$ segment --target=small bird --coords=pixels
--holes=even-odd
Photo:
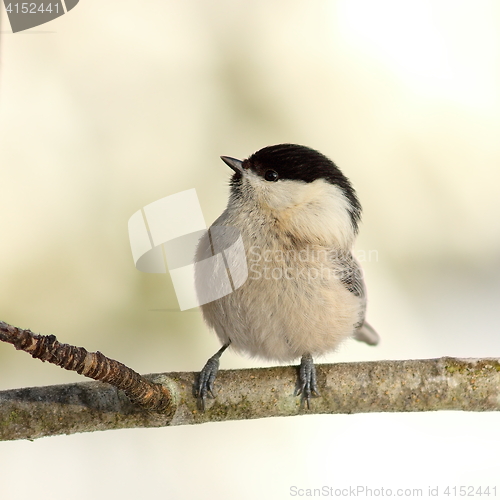
[[[214,254],[214,247],[225,249],[240,236],[244,249],[244,262],[236,253],[225,252],[224,271],[243,269],[248,275],[246,281],[232,292],[202,305],[202,314],[207,324],[214,329],[223,347],[207,361],[194,387],[199,409],[204,409],[207,395],[214,397],[214,385],[221,355],[229,346],[237,352],[279,362],[289,362],[301,358],[295,396],[301,395],[301,405],[310,408],[310,397],[319,395],[313,357],[335,350],[342,341],[350,337],[376,346],[380,337],[365,320],[366,294],[361,268],[351,253],[361,216],[361,206],[349,180],[331,160],[316,150],[293,144],[279,144],[261,149],[243,161],[225,156],[220,157],[234,171],[230,183],[230,195],[227,207],[198,244],[197,261]],[[217,295],[219,272],[212,272],[194,280]],[[219,229],[219,242],[214,242],[214,229]]]

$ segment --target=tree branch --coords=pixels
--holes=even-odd
[[[297,367],[280,367],[260,369],[220,371],[216,383],[219,392],[216,399],[207,401],[207,412],[198,412],[192,390],[196,375],[192,373],[178,373],[147,375],[145,379],[168,388],[171,394],[173,409],[167,413],[147,411],[131,404],[122,392],[107,384],[93,382],[12,390],[0,392],[0,440],[33,439],[45,436],[111,429],[196,424],[213,421],[249,419],[302,414],[435,411],[439,410],[500,411],[500,359],[466,359],[442,358],[426,360],[386,361],[317,365],[318,386],[322,397],[312,400],[311,411],[299,408],[299,398],[293,396],[297,374]]]
[[[94,353],[83,348],[60,343],[54,335],[41,335],[35,334],[28,329],[22,329],[0,321],[0,340],[12,344],[18,350],[22,350],[30,354],[33,358],[49,362],[67,370],[74,371],[80,374],[98,381],[106,382],[124,391],[133,402],[147,409],[165,412],[171,411],[171,397],[167,388],[159,384],[153,383],[144,378],[133,370],[118,361],[108,358],[98,351]]]

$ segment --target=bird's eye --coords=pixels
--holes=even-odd
[[[265,180],[268,181],[273,182],[277,181],[279,177],[278,173],[274,170],[267,170],[264,175]]]

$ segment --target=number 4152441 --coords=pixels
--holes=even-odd
[[[52,3],[38,5],[34,3],[9,3],[6,7],[6,11],[9,13],[29,13],[33,14],[40,13],[59,13],[59,4],[57,3],[52,4]]]
[[[472,486],[464,486],[456,487],[458,486],[451,487],[447,486],[442,494],[453,497],[460,496],[490,496],[490,493],[493,497],[497,497],[497,490],[496,486],[491,487],[480,487],[476,488]]]

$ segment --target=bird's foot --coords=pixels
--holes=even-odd
[[[219,361],[222,354],[230,344],[226,344],[215,354],[211,358],[210,357],[201,371],[194,389],[194,394],[197,399],[197,406],[200,411],[205,411],[205,401],[207,397],[215,398],[214,389],[214,382],[219,369]]]
[[[316,371],[312,356],[309,354],[304,354],[301,359],[301,363],[299,367],[299,375],[297,388],[295,392],[295,396],[301,395],[301,409],[305,406],[310,410],[310,401],[311,397],[319,397],[320,395],[317,388]]]

